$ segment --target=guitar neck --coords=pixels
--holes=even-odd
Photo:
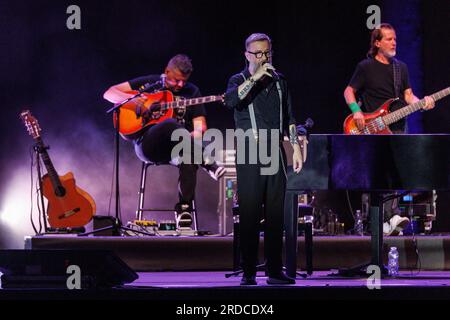
[[[168,109],[173,108],[185,107],[190,106],[213,102],[222,100],[222,96],[207,96],[203,97],[193,98],[188,99],[184,99],[176,101],[169,102],[162,104],[162,109],[164,110]]]
[[[400,109],[390,113],[383,117],[384,122],[388,125],[392,124],[421,109],[425,106],[426,102],[425,99],[421,99],[421,100],[415,103],[406,106]],[[430,96],[435,102],[449,95],[450,93],[450,87],[442,90],[435,93]]]
[[[42,160],[46,168],[47,172],[47,173],[54,188],[56,193],[60,192],[61,188],[63,188],[62,184],[59,178],[59,176],[52,162],[43,142],[42,137],[41,139],[40,137],[36,139],[38,147],[39,147],[39,152],[41,155]]]

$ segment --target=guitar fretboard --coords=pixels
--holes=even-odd
[[[40,153],[41,155],[42,160],[45,166],[49,177],[55,190],[60,187],[62,187],[61,180],[60,182],[59,176],[45,148],[45,146],[41,137],[37,137],[36,140],[38,145],[41,149]]]
[[[385,124],[389,125],[398,121],[402,119],[410,114],[419,110],[424,107],[426,103],[425,99],[421,99],[421,100],[415,103],[406,106],[400,109],[390,113],[383,117]],[[430,96],[435,102],[445,97],[450,94],[450,87],[442,90],[435,93]]]
[[[195,105],[206,103],[209,103],[222,100],[222,96],[204,96],[206,97],[202,97],[187,99],[183,99],[176,101],[169,102],[160,104],[162,110],[163,109],[164,110],[172,108],[176,108]]]

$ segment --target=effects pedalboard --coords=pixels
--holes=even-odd
[[[128,228],[138,231],[144,231],[148,234],[156,236],[194,236],[201,235],[196,231],[189,227],[181,227],[177,228],[177,223],[173,220],[163,220],[159,223],[155,220],[135,220],[133,221],[129,221],[127,225]],[[129,231],[129,235],[140,235],[137,231],[135,234],[131,231]]]

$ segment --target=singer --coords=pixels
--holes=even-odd
[[[281,164],[276,172],[271,175],[262,175],[260,170],[263,165],[258,157],[257,164],[252,164],[248,161],[243,164],[237,163],[236,167],[237,175],[238,198],[240,217],[240,245],[242,261],[243,275],[240,285],[256,285],[259,236],[262,218],[264,221],[264,241],[266,268],[268,275],[267,283],[280,285],[287,284],[294,284],[295,280],[285,275],[282,271],[283,214],[286,183],[286,156],[281,144],[284,133],[289,133],[290,141],[294,149],[293,160],[293,168],[296,173],[300,172],[303,162],[301,151],[297,137],[296,122],[293,116],[291,99],[287,83],[284,77],[276,72],[272,64],[272,46],[271,39],[266,34],[254,33],[247,38],[245,44],[245,56],[248,67],[241,72],[232,76],[229,80],[227,91],[225,95],[225,106],[234,111],[235,129],[252,130],[257,143],[259,149],[262,143],[277,144]],[[277,139],[273,141],[270,134],[266,135],[269,141],[264,141],[261,129],[278,132]],[[248,155],[251,151],[246,140],[245,150],[237,150],[237,159],[240,151]]]
[[[171,141],[172,132],[177,129],[184,128],[191,132],[191,136],[201,135],[207,128],[205,107],[201,104],[187,108],[185,112],[175,119],[168,119],[147,128],[141,135],[133,141],[136,154],[143,161],[167,164],[172,163],[171,152],[177,141]],[[176,97],[193,98],[201,96],[199,88],[188,81],[193,69],[190,58],[184,54],[179,54],[170,59],[162,75],[154,74],[133,79],[110,87],[104,94],[104,98],[113,103],[119,103],[132,95],[128,92],[135,89],[144,92],[148,87],[148,90],[170,90]],[[177,164],[179,168],[179,201],[175,206],[175,210],[179,216],[192,213],[192,201],[195,195],[197,164]],[[225,174],[225,169],[213,162],[200,165],[215,181]],[[143,103],[142,98],[138,98],[136,104]]]

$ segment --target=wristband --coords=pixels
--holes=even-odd
[[[352,112],[353,113],[360,112],[361,110],[359,106],[356,102],[353,102],[349,104],[349,107]]]

